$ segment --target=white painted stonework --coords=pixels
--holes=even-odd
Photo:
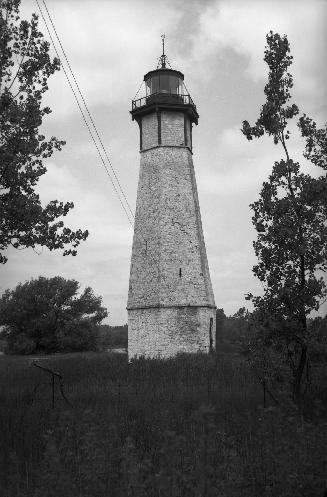
[[[161,144],[158,138],[158,117],[155,111],[141,117],[139,124],[142,131],[142,146],[133,243],[128,301],[128,350],[129,358],[140,356],[153,357],[171,357],[180,352],[209,351],[211,330],[211,344],[215,348],[215,306],[204,241],[191,148],[191,135],[192,125],[187,114],[184,121],[184,112],[168,111],[160,112],[160,125]]]

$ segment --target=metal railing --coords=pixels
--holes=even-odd
[[[132,110],[135,110],[146,105],[153,103],[164,103],[189,104],[196,107],[190,95],[188,94],[182,95],[174,93],[164,92],[159,92],[141,98],[136,100],[132,100]]]

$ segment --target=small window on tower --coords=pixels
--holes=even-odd
[[[179,276],[181,279],[182,275],[182,270],[180,267],[179,272]]]

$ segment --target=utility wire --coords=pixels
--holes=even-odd
[[[97,150],[99,156],[116,193],[129,222],[132,228],[134,227],[134,222],[130,219],[129,214],[126,207],[123,203],[120,195],[107,167],[88,123],[77,96],[72,85],[68,75],[65,69],[64,65],[62,65],[66,78],[74,96],[82,116],[84,122],[88,130],[94,144]],[[123,196],[128,206],[134,220],[134,215],[130,207],[117,177],[114,171],[101,140],[83,97],[80,91],[79,86],[70,67],[70,65],[64,51],[57,34],[56,35],[59,43],[65,56],[67,62],[78,90],[97,134],[98,138],[107,157],[107,159],[111,167],[119,185]],[[38,0],[36,0],[39,9],[57,56],[60,61],[59,54],[50,32],[49,28],[39,4]],[[139,233],[134,232],[134,236],[140,241],[147,243],[144,237]],[[53,27],[54,31],[56,32],[55,28],[52,22],[51,17],[46,6],[45,2],[43,1]],[[143,81],[142,82],[137,93],[140,91]]]
[[[84,122],[95,146],[102,163],[108,176],[117,195],[121,205],[124,210],[128,220],[131,226],[133,227],[133,222],[130,218],[130,215],[122,200],[120,195],[110,173],[97,144],[93,134],[88,123],[85,115],[82,109],[78,98],[63,64],[62,63],[62,67],[68,83],[72,91],[82,116]],[[112,170],[114,171],[95,126],[92,118],[89,112],[84,99],[80,91],[75,77],[73,76],[75,82],[87,111],[92,123],[106,156]],[[40,6],[38,0],[36,2],[40,12],[58,59],[61,60],[56,46],[53,39],[48,25],[46,21]],[[115,173],[113,173],[119,185],[126,202],[130,211],[134,217],[131,209],[123,192],[117,177]],[[67,62],[68,62],[64,51],[57,35],[56,35],[65,56]],[[53,27],[54,27],[49,13],[48,14],[51,22]],[[45,2],[43,2],[47,11],[48,12]],[[55,27],[54,30],[56,32]]]
[[[66,61],[71,74],[75,83],[80,96],[83,102],[88,115],[95,131],[97,137],[100,143],[106,158],[110,166],[112,172],[116,180],[119,187],[120,191],[133,218],[134,214],[129,204],[116,173],[109,158],[100,136],[94,122],[84,98],[79,86],[72,69],[65,51],[62,44],[60,40],[57,32],[46,4],[44,0],[42,1],[46,10],[58,42],[64,55]]]

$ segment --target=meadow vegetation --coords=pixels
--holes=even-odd
[[[2,356],[0,362],[0,385],[1,397],[0,420],[0,495],[8,497],[109,497],[121,496],[178,497],[216,496],[223,497],[323,497],[326,485],[327,463],[327,426],[323,402],[315,401],[303,416],[289,400],[278,406],[268,397],[264,408],[262,386],[235,345],[222,340],[217,355],[180,355],[173,359],[163,361],[139,359],[128,362],[126,356],[104,353],[69,354],[49,356],[39,363],[61,373],[64,380],[64,391],[69,404],[63,398],[56,382],[53,407],[50,376],[32,365],[28,357]]]

